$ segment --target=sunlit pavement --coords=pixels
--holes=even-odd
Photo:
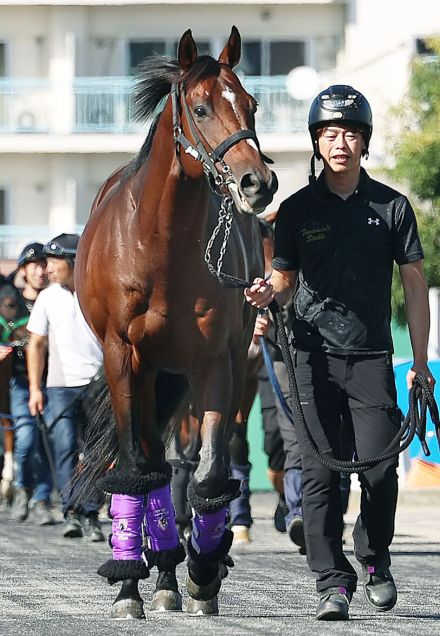
[[[201,634],[356,634],[440,635],[440,489],[414,491],[402,490],[396,522],[396,535],[392,550],[392,569],[399,592],[398,605],[390,612],[377,614],[366,604],[361,586],[353,599],[350,612],[351,620],[346,623],[318,623],[314,618],[316,603],[313,580],[305,561],[286,536],[279,533],[273,527],[272,516],[275,505],[275,495],[268,493],[255,493],[252,498],[254,520],[251,545],[231,549],[236,565],[224,582],[220,595],[220,616],[194,618],[183,614],[146,614],[146,621],[111,621],[108,617],[111,604],[118,592],[118,586],[111,587],[95,573],[98,566],[111,555],[107,543],[93,544],[84,539],[63,539],[61,517],[57,512],[57,526],[37,528],[30,519],[20,524],[11,521],[6,512],[0,512],[0,634],[7,636],[18,635],[62,635],[91,636],[107,634]],[[359,494],[354,491],[346,519],[346,551],[356,570],[360,569],[353,557],[351,532],[356,516]],[[151,579],[141,582],[140,588],[147,610],[152,596],[155,577],[153,572]],[[183,589],[185,569],[183,563],[178,570],[179,581]],[[110,522],[104,519],[105,532],[110,532]]]

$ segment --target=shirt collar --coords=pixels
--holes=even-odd
[[[371,179],[367,173],[364,168],[361,167],[360,172],[359,184],[354,194],[361,193],[369,195],[371,188]],[[333,194],[329,189],[326,183],[324,175],[324,170],[322,170],[316,182],[316,190],[319,195],[324,196],[332,196]]]

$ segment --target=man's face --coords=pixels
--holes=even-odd
[[[72,278],[73,269],[68,261],[64,259],[60,258],[56,258],[48,256],[47,259],[47,274],[50,282],[54,282],[58,283],[62,285],[70,283]]]
[[[23,266],[23,276],[25,277],[26,281],[34,290],[39,291],[47,286],[47,274],[46,272],[47,264],[45,260],[40,260],[42,261],[37,261],[28,263]]]
[[[319,135],[318,140],[319,151],[325,164],[335,173],[340,174],[345,174],[350,172],[359,168],[361,156],[365,146],[364,140],[360,132],[348,127],[340,127],[332,125],[323,129]]]

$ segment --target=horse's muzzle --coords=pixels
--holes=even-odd
[[[275,173],[271,170],[269,180],[262,178],[258,173],[247,173],[243,175],[240,181],[239,193],[245,200],[250,209],[246,209],[244,205],[244,211],[256,214],[262,212],[271,202],[275,193],[278,188],[278,181]]]

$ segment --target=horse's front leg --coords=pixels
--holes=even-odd
[[[169,492],[170,468],[165,462],[162,443],[155,429],[154,374],[146,374],[142,380],[139,371],[133,363],[131,347],[114,339],[111,345],[105,347],[105,365],[117,427],[119,442],[119,457],[116,467],[108,471],[101,481],[102,488],[112,495],[110,510],[112,521],[112,534],[110,538],[113,557],[99,568],[98,573],[107,578],[110,583],[122,581],[122,588],[112,607],[112,618],[144,618],[143,603],[138,590],[138,580],[148,578],[150,569],[154,564],[159,568],[162,589],[171,580],[170,596],[174,596],[172,606],[166,608],[167,598],[156,609],[177,609],[175,573],[176,564],[184,559],[184,551],[179,544]],[[144,545],[144,535],[149,538],[148,550]],[[161,578],[161,571],[172,574]]]
[[[232,371],[230,355],[224,355],[210,365],[210,369],[199,382],[193,381],[193,396],[202,396],[202,415],[200,461],[188,488],[188,497],[193,510],[193,524],[191,537],[188,543],[188,563],[187,590],[191,598],[186,610],[190,614],[213,614],[218,613],[217,595],[221,585],[221,564],[226,560],[233,538],[232,532],[226,527],[228,504],[239,495],[239,482],[228,478],[228,466],[225,458],[228,452],[229,425],[232,397]]]

